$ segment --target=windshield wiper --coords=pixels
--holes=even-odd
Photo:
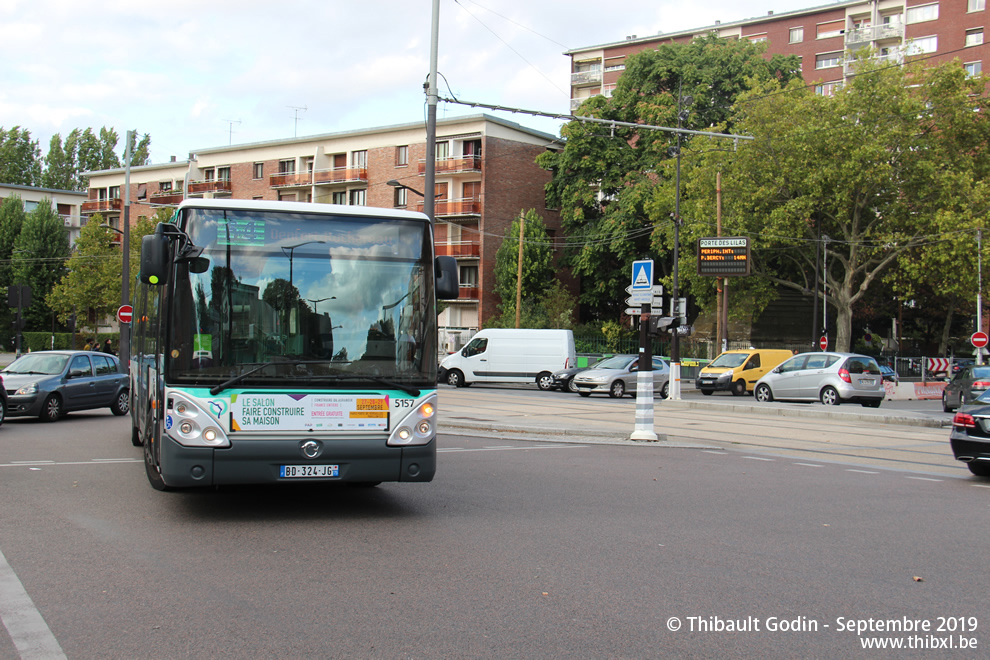
[[[213,387],[209,390],[211,395],[215,396],[222,391],[231,387],[242,381],[246,378],[268,367],[279,364],[291,364],[291,361],[279,360],[273,360],[264,363],[256,367],[231,378]]]

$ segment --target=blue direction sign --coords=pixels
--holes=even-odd
[[[632,282],[631,284],[632,292],[641,291],[648,291],[652,292],[653,280],[653,268],[654,264],[653,260],[638,260],[633,262],[632,273]],[[650,302],[649,300],[644,302]]]

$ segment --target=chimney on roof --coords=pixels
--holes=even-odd
[[[771,11],[768,11],[768,16],[772,16],[774,14],[773,10],[769,10]]]
[[[170,162],[176,162],[176,155],[175,157],[174,155],[170,157]]]
[[[718,26],[720,25],[720,20],[715,20],[715,25]]]

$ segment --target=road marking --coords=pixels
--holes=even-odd
[[[761,457],[747,456],[743,456],[742,458],[753,460],[767,461],[771,462],[776,460],[777,459]]]
[[[30,597],[0,551],[0,617],[22,660],[67,658],[62,649]]]
[[[905,478],[916,480],[921,480],[933,482],[939,482],[943,481],[942,479],[928,478],[922,477],[908,476]]]
[[[990,488],[990,485],[978,484],[971,484],[971,486],[979,488]]]
[[[706,453],[725,456],[729,454],[724,451],[704,450],[700,450],[704,453]]]
[[[142,459],[121,458],[117,459],[92,459],[88,461],[67,461],[63,462],[49,461],[14,461],[4,464],[0,464],[0,468],[5,467],[20,467],[43,466],[80,465],[95,465],[111,463],[117,464],[122,463],[142,463]]]
[[[804,466],[819,468],[823,467],[822,465],[816,464],[804,463],[800,462],[796,462],[795,465],[799,465]]]
[[[530,446],[512,447],[508,446],[498,447],[470,448],[441,448],[437,449],[437,453],[467,452],[502,451],[525,450],[541,450],[585,448],[588,445],[573,445],[561,444],[559,445],[550,445]]]
[[[879,472],[875,471],[862,470],[858,469],[848,469],[845,471],[852,472],[866,474],[879,474]]]

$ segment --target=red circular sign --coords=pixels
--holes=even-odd
[[[822,351],[823,351],[827,350],[828,346],[828,340],[827,336],[822,336],[819,341],[819,345]]]
[[[974,333],[971,337],[971,342],[974,347],[979,348],[985,347],[990,341],[990,337],[987,333],[980,331]]]
[[[132,305],[121,305],[117,311],[117,318],[119,322],[124,323],[130,323],[132,319]]]

